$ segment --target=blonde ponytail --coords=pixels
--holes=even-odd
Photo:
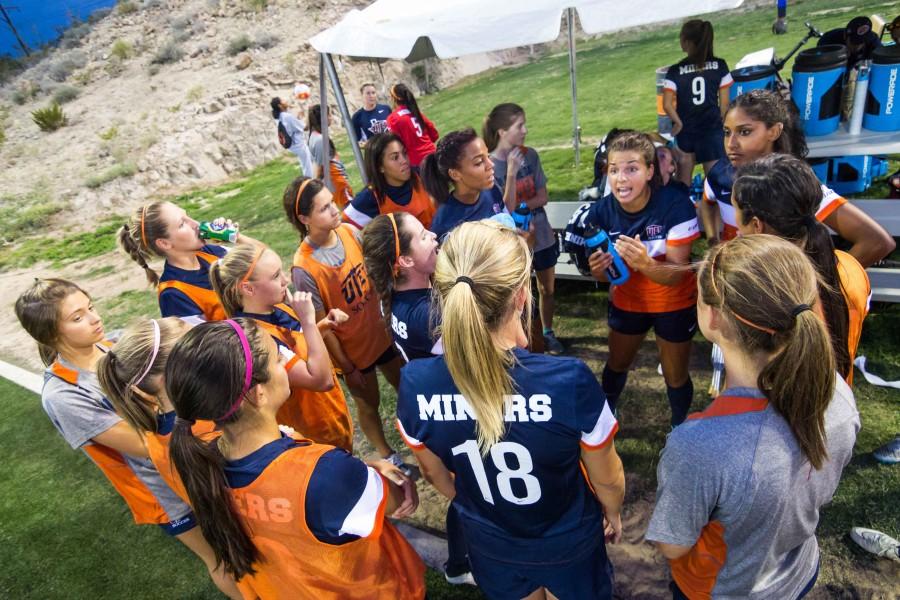
[[[252,244],[241,244],[232,249],[210,267],[209,275],[211,285],[224,309],[227,316],[231,317],[243,309],[243,298],[240,292],[240,285],[249,272],[251,267],[268,248],[262,245]]]
[[[514,392],[514,384],[508,372],[514,361],[513,352],[501,346],[496,334],[515,310],[515,295],[523,289],[526,297],[525,318],[530,321],[530,285],[531,255],[524,241],[515,231],[493,222],[481,221],[463,224],[451,232],[442,246],[435,269],[434,286],[442,323],[438,331],[443,340],[445,358],[451,377],[475,413],[478,445],[484,455],[505,433],[504,418],[508,396]],[[531,331],[529,321],[523,331]]]

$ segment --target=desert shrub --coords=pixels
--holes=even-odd
[[[101,139],[105,141],[109,141],[115,138],[118,134],[118,130],[117,126],[112,126],[106,130],[99,133],[98,135]]]
[[[85,181],[85,185],[89,188],[97,188],[110,181],[123,177],[129,177],[135,174],[137,170],[136,165],[132,162],[127,162],[119,163],[100,173],[89,178]]]
[[[202,97],[204,92],[204,88],[200,85],[196,85],[190,89],[187,93],[186,97],[186,101],[191,103],[198,102]]]
[[[60,85],[54,92],[52,98],[56,104],[64,104],[77,98],[80,92],[78,88],[68,85]]]
[[[183,51],[176,41],[173,39],[169,39],[159,48],[151,60],[151,64],[168,64],[178,62],[183,56]]]
[[[87,20],[89,24],[94,24],[100,21],[114,11],[111,7],[104,7],[96,10],[89,15]]]
[[[138,7],[133,1],[129,0],[119,0],[119,1],[116,7],[116,10],[119,15],[124,15],[131,14],[137,11]]]
[[[72,72],[79,68],[84,67],[87,63],[87,57],[82,51],[74,51],[68,53],[57,61],[51,64],[48,70],[48,75],[53,81],[62,82],[66,80]]]
[[[250,9],[258,11],[262,11],[266,9],[268,5],[268,0],[245,0],[246,6]]]
[[[241,34],[240,36],[231,39],[227,45],[226,52],[229,56],[234,56],[251,48],[253,44],[253,42],[247,34]]]
[[[255,34],[253,42],[254,47],[268,49],[277,45],[280,40],[278,36],[266,31],[260,31]]]
[[[18,105],[22,105],[34,99],[41,90],[41,87],[36,83],[31,81],[27,81],[13,90],[10,96],[11,100]]]
[[[74,21],[63,33],[59,42],[59,46],[64,49],[69,49],[77,47],[81,45],[81,40],[89,34],[91,30],[91,25],[86,22]]]
[[[132,45],[129,41],[122,39],[117,39],[111,47],[110,52],[111,56],[118,58],[120,60],[126,60],[132,56],[134,52],[134,49]]]
[[[49,132],[54,131],[67,124],[67,119],[61,107],[58,103],[54,102],[50,106],[36,110],[31,113],[32,119],[42,131]]]

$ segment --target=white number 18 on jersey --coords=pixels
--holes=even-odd
[[[531,474],[533,467],[533,461],[528,449],[520,444],[512,442],[498,442],[491,447],[489,454],[490,458],[499,472],[497,476],[496,487],[503,499],[513,504],[522,505],[533,504],[541,499],[541,490],[539,480]],[[491,504],[495,504],[493,493],[476,440],[469,440],[451,449],[454,455],[465,454],[470,463],[481,493],[485,501]],[[525,496],[515,496],[511,482],[515,479],[521,480],[525,488]],[[514,455],[519,467],[512,469],[506,459],[508,454]]]

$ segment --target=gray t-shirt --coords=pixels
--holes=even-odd
[[[326,311],[317,283],[311,274],[304,269],[294,266],[292,270],[292,280],[295,290],[310,293],[316,311]],[[329,247],[315,247],[312,256],[318,262],[330,267],[338,267],[343,264],[346,255],[343,243],[338,235],[336,245]],[[354,229],[353,233],[356,239],[362,244],[360,231]],[[313,245],[307,238],[301,244]]]
[[[312,130],[309,135],[309,139],[308,143],[313,163],[317,168],[324,165],[325,163],[323,148],[323,138],[321,133]]]
[[[835,392],[825,414],[828,459],[820,470],[813,469],[803,454],[787,422],[756,389],[736,388],[717,398],[704,412],[694,415],[671,432],[659,463],[657,499],[646,539],[693,548],[687,556],[672,562],[674,580],[687,596],[697,595],[702,587],[716,599],[748,599],[795,598],[813,577],[820,556],[815,536],[820,507],[831,500],[843,470],[851,457],[860,422],[852,392],[844,380],[836,375]]]
[[[536,195],[539,190],[546,187],[547,181],[537,151],[532,148],[526,148],[525,158],[516,175],[517,203],[527,201]],[[535,252],[551,247],[557,242],[544,208],[532,210],[532,217],[535,227]],[[494,165],[494,176],[495,182],[501,189],[505,188],[508,161],[499,159],[492,155],[490,156]]]
[[[41,401],[43,408],[58,431],[74,450],[95,443],[91,440],[122,421],[102,392],[95,373],[82,370],[59,358],[58,363],[75,383],[67,380],[55,373],[52,366],[45,370]],[[150,460],[122,454],[125,463],[154,496],[172,521],[180,520],[191,512],[191,508],[168,487]]]

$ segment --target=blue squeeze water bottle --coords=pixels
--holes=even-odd
[[[630,272],[623,260],[617,252],[608,235],[604,230],[588,226],[585,230],[584,235],[585,245],[587,249],[587,255],[589,256],[598,249],[611,254],[613,259],[612,264],[607,268],[606,272],[609,283],[615,285],[620,285],[626,282],[630,276]]]
[[[514,221],[517,227],[518,228],[524,231],[528,231],[532,217],[531,212],[526,203],[522,202],[515,210],[512,215]]]
[[[698,173],[693,177],[691,186],[690,187],[690,197],[693,203],[696,205],[702,200],[704,188],[704,180],[702,175]]]

